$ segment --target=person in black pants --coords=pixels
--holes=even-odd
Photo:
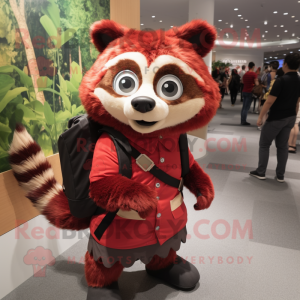
[[[241,80],[239,75],[237,74],[237,70],[233,68],[230,79],[229,80],[229,87],[231,98],[231,102],[233,107],[236,101],[237,95],[240,88],[240,80]]]

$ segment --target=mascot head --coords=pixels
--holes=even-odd
[[[80,89],[80,98],[88,114],[94,121],[114,128],[122,132],[137,136],[141,134],[153,135],[164,134],[179,134],[205,126],[215,114],[220,100],[219,88],[211,76],[202,58],[213,48],[216,37],[216,29],[203,20],[195,20],[178,28],[173,28],[168,31],[141,31],[125,28],[113,21],[103,20],[93,24],[90,31],[92,41],[101,54],[98,57],[91,69],[84,76]]]

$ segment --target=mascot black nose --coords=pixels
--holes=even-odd
[[[139,96],[141,97],[137,97],[132,100],[131,103],[132,106],[135,110],[140,112],[143,113],[149,112],[153,110],[156,104],[156,102],[151,98],[144,96]]]

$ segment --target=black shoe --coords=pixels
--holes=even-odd
[[[278,174],[275,178],[278,182],[283,183],[285,182],[284,177],[285,176],[278,176]]]
[[[250,175],[257,178],[261,180],[265,180],[266,179],[265,174],[260,174],[255,170],[256,171],[252,171],[248,174]]]
[[[242,123],[241,124],[241,125],[246,126],[252,125],[250,123],[246,122]]]
[[[120,296],[118,284],[117,282],[116,282],[111,285],[107,287],[100,288],[96,288],[90,287],[88,289],[87,300],[122,300],[121,296]]]
[[[173,264],[166,268],[159,270],[150,270],[146,268],[148,274],[157,278],[177,288],[178,289],[187,291],[188,290],[193,290],[200,279],[200,275],[197,269],[194,265],[183,259],[179,256],[177,256],[175,265]]]

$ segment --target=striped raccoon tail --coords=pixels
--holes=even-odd
[[[9,160],[15,177],[19,184],[25,192],[26,196],[39,211],[42,214],[54,225],[59,228],[78,230],[89,228],[90,218],[86,218],[80,219],[73,216],[70,211],[67,198],[64,193],[61,185],[56,180],[50,164],[47,160],[39,145],[32,138],[23,125],[17,125],[9,152]]]

